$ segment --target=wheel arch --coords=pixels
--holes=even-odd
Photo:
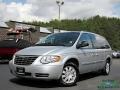
[[[112,64],[112,60],[111,62],[112,59],[109,55],[106,59],[106,62],[110,62],[108,63]]]
[[[66,64],[71,62],[76,65],[79,70],[79,63],[78,59],[74,58],[68,58],[70,59],[66,60],[65,64]]]

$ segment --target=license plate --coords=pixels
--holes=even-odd
[[[21,67],[17,67],[16,69],[16,73],[22,75],[26,74],[25,73],[25,68]]]

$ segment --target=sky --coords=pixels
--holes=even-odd
[[[53,19],[58,19],[58,5],[56,4],[56,0],[0,0],[0,20],[6,21],[6,20],[23,21],[42,21],[44,22],[49,21]],[[85,19],[94,16],[98,15],[103,16],[111,17],[115,17],[119,18],[120,16],[120,0],[61,0],[59,1],[64,1],[64,5],[61,6],[61,19]]]

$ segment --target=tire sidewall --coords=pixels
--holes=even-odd
[[[110,69],[110,65],[111,66],[109,62],[106,62],[104,70],[103,70],[105,75],[109,75],[111,67]],[[106,67],[108,63],[109,65],[109,72],[107,72]]]
[[[65,83],[62,79],[62,75],[61,73],[60,81],[61,85],[66,86],[71,86],[75,85],[78,79],[78,77],[79,73],[78,68],[75,64],[71,63],[68,63],[64,65],[63,69],[68,66],[72,66],[76,71],[76,78],[74,82],[72,83]],[[63,71],[63,70],[62,69],[62,71]]]

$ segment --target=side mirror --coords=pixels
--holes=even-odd
[[[79,43],[76,45],[77,50],[78,49],[80,49],[78,48],[89,46],[89,43],[87,41],[83,41]]]

